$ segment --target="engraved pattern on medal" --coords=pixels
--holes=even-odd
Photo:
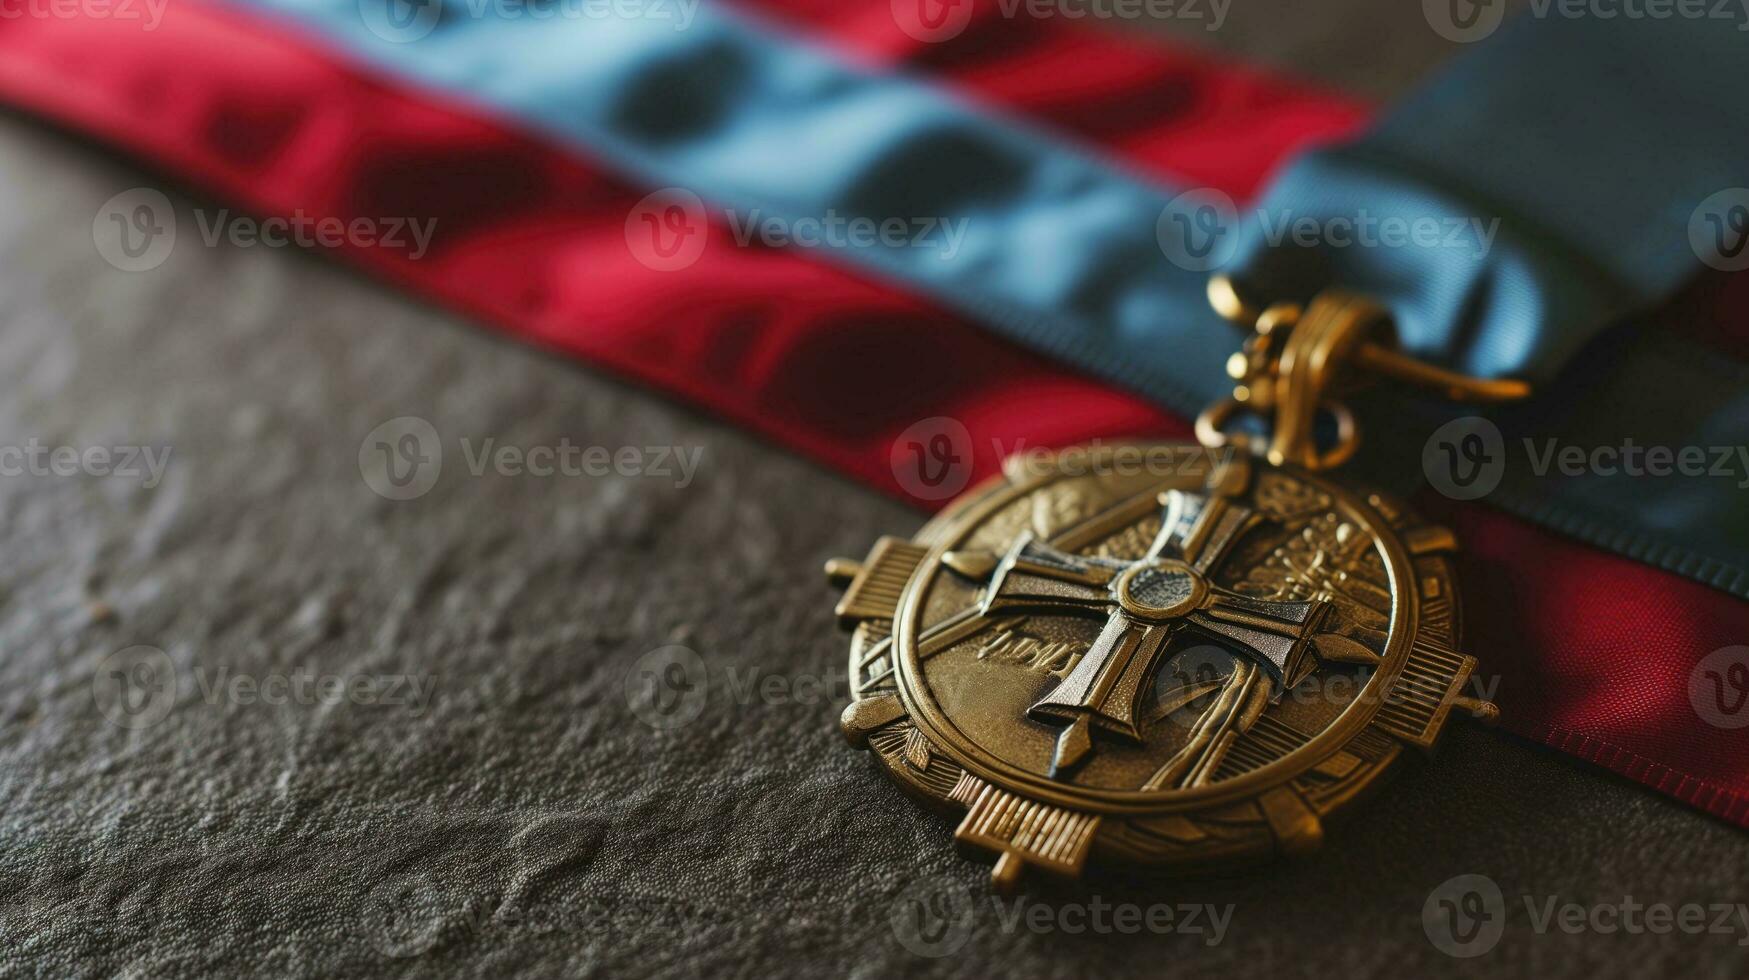
[[[1335,513],[1329,493],[1284,473],[1266,470],[1237,498],[1217,502],[1199,482],[1187,491],[1163,557],[1172,558],[1192,535],[1206,539],[1205,567],[1180,581],[1172,570],[1138,569],[1127,593],[1143,611],[1138,621],[1107,599],[1120,570],[1145,559],[1161,538],[1168,512],[1149,487],[1077,476],[1047,483],[999,509],[966,537],[978,573],[938,575],[928,603],[930,625],[963,622],[957,630],[931,636],[923,678],[954,726],[1007,761],[1077,788],[1156,791],[1196,788],[1253,770],[1316,738],[1364,683],[1371,665],[1355,663],[1383,650],[1392,602],[1383,565],[1371,534]],[[1148,626],[1148,603],[1212,587],[1222,596],[1213,613],[1169,617]],[[1340,673],[1351,679],[1333,695],[1296,704],[1285,696],[1310,678]],[[993,589],[1014,594],[1019,605],[1003,615],[1000,601],[976,616]],[[1005,559],[1022,567],[997,583],[994,570]],[[1344,663],[1326,663],[1325,650],[1336,650]]]
[[[966,808],[961,841],[1072,874],[1090,848],[1146,863],[1193,864],[1300,846],[1317,835],[1318,818],[1356,798],[1396,760],[1404,742],[1426,746],[1440,723],[1439,704],[1475,663],[1451,651],[1456,639],[1450,562],[1434,553],[1389,566],[1380,540],[1418,530],[1414,517],[1384,498],[1355,494],[1258,463],[1234,481],[1212,474],[1128,477],[1102,472],[991,485],[953,505],[908,550],[877,547],[876,553],[915,556],[932,547],[890,615],[863,620],[853,644],[853,665],[865,681],[843,723],[853,742],[870,748],[891,776],[948,806]],[[1400,641],[1390,633],[1406,608],[1425,608],[1418,634]],[[1361,696],[1397,671],[1413,684],[1381,701]],[[1072,817],[1078,830],[1054,844],[1028,836]],[[1222,785],[1250,795],[1214,797],[1206,805],[1173,802]],[[916,611],[905,636],[890,635],[901,605]],[[872,556],[861,579],[878,584],[891,576]],[[1392,582],[1415,590],[1395,597]],[[1073,814],[1106,813],[1090,823]]]
[[[1304,520],[1299,528],[1233,586],[1236,591],[1270,600],[1303,600],[1322,595],[1340,606],[1344,626],[1357,625],[1379,633],[1388,624],[1391,597],[1383,562],[1371,538],[1335,513],[1321,512]]]

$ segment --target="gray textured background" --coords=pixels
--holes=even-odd
[[[1556,976],[1742,976],[1749,954],[1735,936],[1538,935],[1522,902],[1749,901],[1743,835],[1657,796],[1506,737],[1457,726],[1436,763],[1411,768],[1312,858],[1230,878],[1133,883],[1105,877],[1031,902],[1230,903],[1232,923],[1219,945],[1193,935],[1008,934],[984,903],[965,947],[941,959],[920,958],[898,941],[889,916],[912,882],[935,875],[980,897],[985,870],[953,856],[950,821],[916,810],[837,735],[844,639],[835,631],[819,562],[920,522],[916,513],[664,399],[500,339],[309,254],[182,243],[162,269],[134,275],[111,270],[94,251],[91,221],[110,196],[138,185],[169,188],[185,228],[209,201],[26,119],[0,115],[0,445],[154,446],[173,453],[161,486],[121,476],[0,476],[0,976],[502,976],[517,970],[546,975],[1144,976],[1273,972],[1388,976],[1469,969]],[[1268,6],[1240,1],[1218,35],[1170,23],[1162,28],[1382,98],[1410,83],[1446,52],[1410,2],[1366,0]],[[502,443],[703,447],[697,479],[470,476],[458,443],[491,437]],[[205,692],[219,673],[409,676],[432,690],[427,704],[262,704]],[[1423,932],[1422,905],[1442,881],[1471,872],[1496,879],[1509,905],[1504,941],[1481,961],[1448,959]],[[437,427],[447,458],[435,489],[412,502],[383,500],[360,477],[360,442],[380,422],[413,414]],[[167,718],[139,730],[108,723],[94,695],[113,652],[137,643],[162,648],[174,663],[180,691]],[[709,670],[696,720],[667,732],[645,725],[627,702],[626,679],[640,655],[672,643],[698,650]],[[772,675],[786,699],[743,695],[751,675]]]

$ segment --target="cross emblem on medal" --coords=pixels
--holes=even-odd
[[[1142,744],[1139,714],[1148,682],[1174,634],[1194,630],[1233,652],[1239,664],[1224,686],[1267,681],[1271,701],[1299,682],[1314,667],[1311,639],[1331,608],[1327,601],[1272,601],[1246,596],[1214,585],[1209,578],[1236,541],[1262,518],[1223,494],[1197,495],[1171,489],[1160,497],[1164,512],[1161,528],[1143,557],[1130,561],[1073,554],[1023,534],[992,567],[989,557],[951,552],[944,561],[962,575],[989,579],[977,617],[985,621],[1026,609],[1105,616],[1099,637],[1058,685],[1028,708],[1030,718],[1064,726],[1056,743],[1050,775],[1064,779],[1091,756],[1097,736]]]
[[[1011,893],[1028,867],[1074,878],[1094,856],[1146,867],[1187,868],[1309,849],[1323,838],[1323,821],[1378,783],[1406,745],[1429,750],[1456,711],[1488,722],[1499,709],[1464,692],[1477,660],[1460,652],[1453,534],[1384,495],[1317,474],[1343,464],[1360,445],[1353,413],[1336,397],[1371,373],[1465,397],[1506,401],[1529,393],[1523,381],[1472,378],[1412,358],[1392,346],[1389,311],[1363,296],[1330,289],[1305,304],[1253,305],[1230,280],[1216,278],[1209,295],[1217,311],[1254,328],[1228,370],[1240,384],[1197,417],[1198,444],[1093,445],[1006,460],[1002,473],[963,495],[912,538],[880,537],[862,560],[828,560],[827,577],[845,587],[834,612],[851,629],[851,700],[840,720],[845,736],[914,796],[965,812],[954,835],[960,846],[996,855],[993,885]],[[1132,464],[1183,449],[1193,454],[1169,470]]]

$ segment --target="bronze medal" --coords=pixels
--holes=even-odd
[[[883,537],[863,562],[833,561],[827,573],[848,587],[836,611],[854,630],[849,661],[853,701],[843,714],[844,732],[906,790],[928,804],[963,814],[955,837],[963,847],[995,857],[995,887],[1013,889],[1026,867],[1077,877],[1088,859],[1169,869],[1205,868],[1304,850],[1320,843],[1324,821],[1376,786],[1407,748],[1431,749],[1454,709],[1491,719],[1494,707],[1462,693],[1477,661],[1462,652],[1452,535],[1382,495],[1346,486],[1318,470],[1353,449],[1318,450],[1309,439],[1314,412],[1344,412],[1328,399],[1336,372],[1304,377],[1308,357],[1330,367],[1359,349],[1380,318],[1376,310],[1341,297],[1323,297],[1305,312],[1282,306],[1258,315],[1259,329],[1234,366],[1244,400],[1218,406],[1199,421],[1203,445],[1117,445],[1011,460],[1003,474],[964,494],[911,538]],[[1236,406],[1273,414],[1275,437],[1266,445],[1227,439],[1220,428]]]

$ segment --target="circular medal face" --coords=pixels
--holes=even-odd
[[[850,657],[855,701],[844,713],[845,731],[906,788],[930,801],[966,811],[957,838],[997,857],[997,884],[1011,886],[1025,867],[1076,875],[1089,855],[1170,866],[1219,864],[1317,844],[1323,818],[1356,798],[1390,768],[1404,744],[1429,747],[1455,704],[1483,710],[1460,694],[1475,662],[1459,654],[1449,532],[1426,525],[1380,495],[1353,492],[1323,478],[1189,445],[1102,446],[1010,461],[1007,475],[966,494],[910,540],[883,538],[863,563],[839,562],[828,570],[850,583],[838,613],[857,627]]]

